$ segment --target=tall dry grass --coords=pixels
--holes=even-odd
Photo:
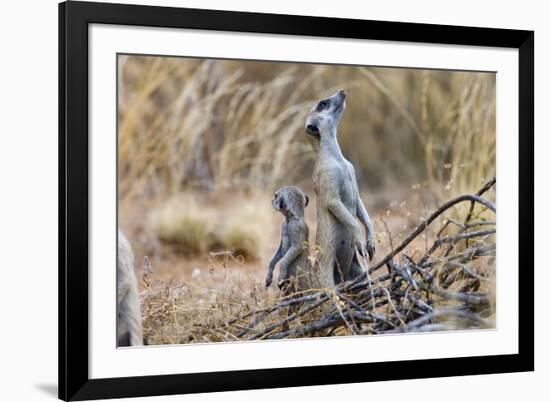
[[[391,107],[390,120],[394,120],[395,128],[388,129],[388,113],[377,113],[374,132],[381,131],[385,133],[392,130],[407,130],[408,134],[401,136],[405,146],[410,147],[408,151],[395,152],[390,158],[397,164],[408,166],[421,182],[442,199],[453,195],[471,192],[496,173],[496,113],[495,80],[494,74],[422,70],[397,73],[401,81],[400,85],[392,81],[391,74],[385,73],[383,69],[360,68],[359,70],[384,98],[384,104]]]
[[[240,199],[223,203],[188,193],[175,196],[166,201],[152,208],[149,214],[149,223],[160,240],[173,246],[178,251],[187,256],[206,255],[210,252],[228,251],[233,255],[251,260],[256,260],[260,258],[267,245],[266,229],[272,225],[272,215],[269,207],[269,198],[259,195],[245,199]]]
[[[310,149],[298,140],[297,133],[303,124],[303,116],[309,104],[300,98],[307,86],[305,82],[295,87],[295,68],[289,66],[266,82],[247,82],[245,71],[239,68],[230,68],[221,62],[209,60],[201,61],[170,58],[133,58],[120,60],[123,66],[119,86],[122,107],[119,116],[120,198],[146,198],[159,195],[170,195],[189,188],[212,190],[250,188],[257,186],[271,188],[283,179],[293,181],[301,174]],[[312,71],[311,78],[319,73]],[[287,96],[292,89],[293,95]]]
[[[169,57],[119,56],[119,195],[122,200],[145,200],[159,196],[164,197],[193,188],[212,191],[242,188],[264,188],[270,191],[278,185],[290,183],[310,186],[312,154],[303,129],[304,117],[315,100],[341,87],[349,90],[348,106],[341,124],[339,138],[344,154],[354,163],[361,187],[380,191],[389,188],[409,188],[415,184],[424,185],[440,197],[473,191],[486,179],[495,173],[495,74],[482,73],[405,69],[188,59]]]

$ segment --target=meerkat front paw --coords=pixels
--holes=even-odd
[[[279,276],[277,284],[279,289],[282,290],[284,290],[288,288],[291,282],[292,278],[286,272],[286,270],[283,270],[283,271]]]
[[[273,277],[271,277],[273,276],[268,274],[265,281],[265,286],[267,289],[271,285]]]
[[[366,250],[368,254],[369,258],[369,261],[372,261],[373,258],[376,250],[375,247],[375,242],[373,237],[371,236],[370,235],[367,239],[366,244]]]

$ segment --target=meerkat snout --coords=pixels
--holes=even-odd
[[[309,122],[309,124],[306,124],[306,132],[311,135],[319,135],[319,131],[317,126],[316,124],[312,124],[312,122]]]
[[[345,107],[346,102],[346,93],[344,89],[340,89],[333,97],[335,97],[334,104],[334,111],[337,113],[341,113]]]
[[[272,199],[272,205],[275,210],[279,211],[283,211],[285,210],[284,199],[281,197],[280,197],[279,193],[275,193]]]

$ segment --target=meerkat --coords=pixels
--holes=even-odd
[[[134,255],[130,244],[126,237],[119,230],[118,236],[117,275],[117,344],[119,347],[124,346],[139,346],[143,345],[143,340],[141,316],[138,294],[137,279],[134,270]]]
[[[372,260],[375,252],[374,231],[372,223],[363,202],[360,197],[353,165],[342,155],[337,138],[337,128],[345,108],[346,93],[341,90],[331,96],[316,103],[308,114],[305,124],[305,130],[317,155],[313,175],[314,187],[317,197],[317,223],[316,242],[320,249],[320,271],[323,285],[330,286],[355,278],[364,271],[357,258],[356,251]],[[364,227],[366,238],[363,242],[358,219]]]
[[[267,289],[271,284],[275,267],[278,262],[280,270],[278,284],[279,288],[288,293],[306,289],[312,287],[308,257],[308,246],[309,230],[304,218],[304,211],[309,202],[309,198],[296,186],[286,186],[278,189],[272,200],[272,205],[274,209],[280,212],[286,217],[281,226],[281,236],[279,246],[270,260],[265,285]]]

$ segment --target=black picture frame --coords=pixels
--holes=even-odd
[[[252,13],[70,1],[59,5],[59,398],[66,400],[82,400],[282,387],[513,372],[534,371],[534,71],[534,32],[530,31],[330,18]],[[476,357],[468,357],[288,368],[99,379],[89,379],[88,268],[89,257],[88,216],[88,25],[92,23],[208,30],[347,38],[513,48],[519,50],[519,184],[519,252],[522,260],[518,261],[519,291],[518,354]]]

